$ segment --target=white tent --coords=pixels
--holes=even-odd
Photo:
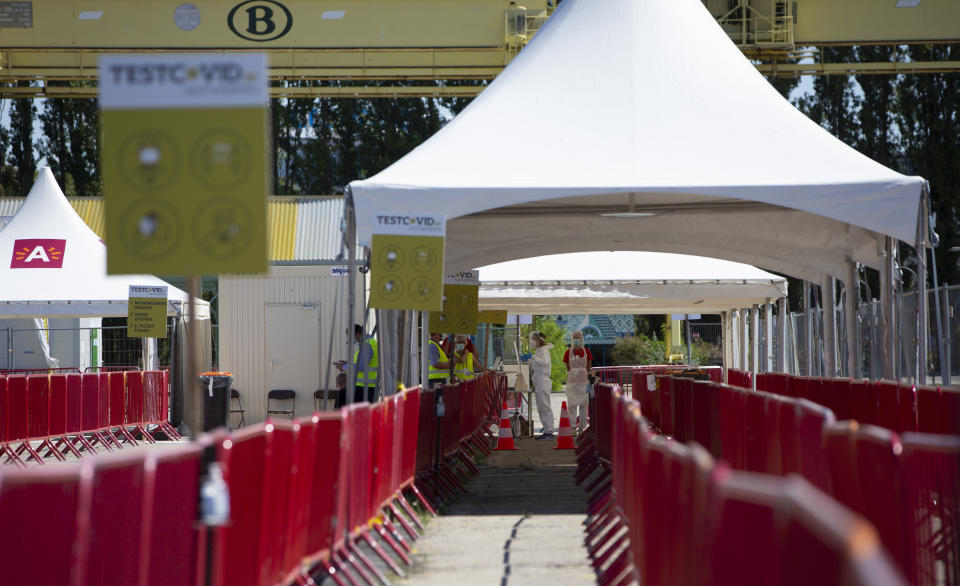
[[[720,313],[735,307],[749,307],[775,301],[787,294],[786,279],[748,265],[715,259],[672,254],[639,252],[590,252],[551,255],[496,264],[479,269],[481,281],[479,303],[480,309],[505,309],[515,313],[567,314]]]
[[[185,314],[188,294],[151,275],[106,275],[106,246],[76,213],[63,194],[49,168],[43,168],[19,211],[0,232],[0,297],[0,317],[15,318],[46,317],[127,316],[128,285],[168,286],[168,315]],[[209,319],[209,303],[198,300],[197,314],[200,319]]]
[[[460,270],[515,258],[587,250],[648,250],[712,256],[764,267],[815,281],[821,274],[843,275],[848,257],[879,269],[884,234],[914,243],[924,180],[896,173],[862,155],[829,134],[783,99],[744,57],[698,0],[565,0],[534,39],[477,99],[431,139],[373,178],[351,183],[360,241],[368,246],[378,211],[447,214],[447,269]]]
[[[881,270],[884,316],[892,316],[893,238],[924,246],[926,239],[926,183],[922,178],[903,176],[865,157],[813,123],[774,90],[730,40],[699,0],[565,0],[536,36],[480,96],[432,138],[376,176],[349,184],[359,242],[369,247],[378,213],[443,213],[447,215],[446,269],[450,272],[531,256],[597,250],[643,250],[715,257],[759,266],[826,285],[832,276],[843,280],[846,292],[855,291],[855,262]],[[856,364],[855,338],[848,335],[848,369]],[[847,329],[855,328],[853,303],[847,303]],[[920,254],[919,276],[925,280],[925,257]],[[896,336],[888,329],[888,358]]]

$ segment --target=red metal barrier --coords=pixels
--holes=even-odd
[[[26,470],[3,469],[0,473],[0,517],[6,528],[0,532],[0,570],[5,584],[29,584],[33,586],[59,586],[84,583],[84,550],[91,545],[86,530],[86,516],[83,512],[91,497],[89,465],[65,464],[54,467]]]
[[[78,374],[66,374],[67,412],[66,431],[71,434],[75,434],[83,429],[82,422],[82,375]]]
[[[906,432],[902,437],[902,471],[905,526],[908,557],[906,573],[911,583],[923,586],[942,584],[953,586],[960,584],[960,437]]]

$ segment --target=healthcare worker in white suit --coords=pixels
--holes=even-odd
[[[583,335],[581,331],[574,331],[571,335],[571,348],[567,349],[563,359],[568,371],[567,380],[565,391],[567,398],[568,413],[571,423],[578,433],[587,426],[587,407],[589,398],[587,393],[588,377],[593,357],[589,350],[584,347]]]
[[[546,343],[545,339],[539,330],[530,333],[530,343],[533,350],[532,365],[532,376],[538,413],[542,427],[542,434],[535,439],[552,439],[554,435],[554,417],[551,405],[551,393],[552,389],[551,372],[551,361],[550,350],[554,345]]]

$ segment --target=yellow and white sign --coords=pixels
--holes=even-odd
[[[202,274],[236,272],[264,272],[267,267],[266,199],[268,181],[266,57],[262,54],[170,55],[107,55],[100,58],[100,103],[102,111],[102,158],[109,273]]]
[[[478,316],[478,323],[501,324],[507,324],[507,310],[480,310]]]
[[[166,320],[167,316],[167,298],[168,288],[164,286],[142,286],[130,285],[128,296],[127,337],[154,338],[167,338]]]
[[[479,275],[477,271],[466,271],[447,275],[444,279],[442,312],[430,312],[429,326],[430,332],[472,334],[477,332],[478,312]]]
[[[442,310],[445,221],[444,214],[411,215],[402,213],[383,213],[377,215],[372,241],[370,306],[382,309],[399,309],[437,311]]]

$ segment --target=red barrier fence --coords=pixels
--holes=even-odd
[[[758,384],[783,394],[777,394],[678,378],[657,377],[653,388],[648,387],[646,377],[636,374],[633,387],[641,411],[655,426],[682,442],[697,442],[706,447],[714,458],[723,460],[735,469],[775,475],[797,474],[874,524],[883,543],[912,584],[924,584],[923,575],[947,576],[945,584],[960,585],[960,577],[944,569],[960,564],[960,473],[951,477],[907,475],[907,453],[896,433],[884,428],[847,421],[836,424],[832,410],[814,401],[837,406],[849,415],[869,411],[881,422],[909,424],[914,414],[911,387],[769,374],[758,376]],[[960,436],[908,433],[913,441],[932,442],[944,471],[960,468]],[[928,502],[909,502],[904,498],[910,484],[920,494],[928,495]],[[917,519],[927,519],[942,530],[933,531]],[[930,532],[936,539],[920,537]],[[659,404],[659,411],[648,407]]]
[[[79,456],[81,451],[96,452],[98,447],[110,451],[121,446],[122,441],[134,446],[140,441],[155,442],[153,434],[161,433],[172,439],[179,439],[179,435],[166,420],[167,392],[167,374],[159,371],[130,371],[95,374],[68,373],[64,374],[0,375],[0,462],[23,466],[31,460],[42,464],[49,456],[62,461],[68,453]]]
[[[794,376],[781,373],[762,373],[757,375],[757,389],[780,395],[807,399],[830,408],[836,415],[837,419],[853,419],[862,424],[875,425],[899,432],[914,431],[918,432],[960,435],[960,390],[925,386],[916,387],[891,381],[874,381]],[[749,389],[749,384],[731,383]]]
[[[471,472],[466,454],[489,450],[483,431],[488,404],[504,389],[499,375],[488,373],[469,383],[444,388],[444,413],[437,418],[436,392],[411,389],[373,405],[360,403],[333,413],[320,413],[293,421],[269,421],[228,434],[219,431],[193,443],[162,451],[102,455],[51,469],[0,470],[0,525],[0,565],[0,584],[167,584],[171,585],[308,583],[311,574],[341,584],[375,583],[384,577],[357,545],[361,539],[401,576],[422,526],[408,498],[419,499],[426,510],[454,496]],[[207,473],[206,454],[212,454],[230,490],[230,523],[207,529],[198,524],[198,487]],[[14,380],[14,402],[29,389],[24,376]],[[0,396],[10,398],[10,381],[0,378]],[[150,419],[151,402],[145,398],[143,419]],[[141,382],[145,390],[153,384],[145,372]]]
[[[717,584],[902,584],[902,580],[880,545],[874,528],[797,475],[784,478],[730,470],[725,463],[716,464],[708,452],[695,443],[688,445],[654,434],[642,416],[640,402],[626,398],[609,385],[597,385],[591,408],[610,415],[609,425],[599,426],[594,419],[578,445],[578,483],[591,480],[588,512],[587,547],[599,575],[599,584]],[[612,459],[597,467],[591,463],[601,458],[595,447],[605,442],[612,446]],[[595,471],[609,468],[610,474],[595,475]],[[696,389],[711,383],[697,382]]]

